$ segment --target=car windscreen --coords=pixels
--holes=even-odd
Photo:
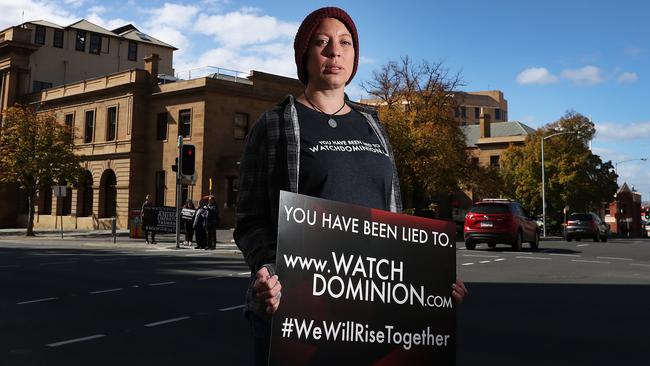
[[[578,214],[571,214],[568,220],[571,221],[592,221],[593,219],[593,217],[589,214],[584,213],[580,213]]]
[[[475,213],[484,214],[509,213],[509,208],[507,204],[480,204],[470,209],[470,212]]]

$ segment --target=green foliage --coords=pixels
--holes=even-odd
[[[4,118],[0,132],[0,182],[5,183],[17,184],[28,193],[30,218],[27,233],[33,235],[33,208],[36,195],[42,186],[48,186],[55,182],[63,181],[74,182],[81,175],[80,159],[72,150],[72,132],[57,122],[55,116],[50,113],[38,113],[31,107],[17,105],[6,110],[3,114]]]
[[[524,146],[510,147],[503,156],[502,165],[502,176],[506,184],[506,191],[520,202],[530,211],[538,214],[542,213],[541,182],[541,137],[547,137],[544,142],[544,161],[545,168],[547,217],[562,222],[562,209],[568,205],[570,211],[587,211],[600,209],[604,203],[611,201],[617,188],[616,178],[611,161],[603,162],[598,155],[592,154],[588,147],[588,143],[595,134],[594,125],[585,116],[570,110],[560,119],[543,127],[534,134],[530,135]],[[558,136],[548,137],[556,133]]]

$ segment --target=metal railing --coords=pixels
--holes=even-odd
[[[161,78],[159,75],[159,78],[163,84],[176,81],[197,79],[206,77],[223,80],[245,83],[250,83],[249,77],[250,73],[218,67],[212,66],[207,66],[176,72],[173,78],[168,76]]]

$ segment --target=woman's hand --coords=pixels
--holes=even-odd
[[[279,307],[282,287],[277,275],[271,277],[267,267],[262,267],[256,274],[256,280],[253,287],[259,300],[266,304],[266,312],[271,315],[275,313]]]
[[[457,279],[455,283],[453,284],[452,285],[452,295],[456,304],[461,304],[463,301],[464,297],[468,295],[469,294],[464,284],[461,280]]]

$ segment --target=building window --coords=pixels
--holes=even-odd
[[[44,185],[39,188],[38,205],[38,214],[47,215],[51,215],[52,211],[52,197],[53,193],[51,185]]]
[[[466,118],[467,116],[467,108],[464,106],[462,106],[461,109],[461,116],[462,118]]]
[[[34,81],[33,82],[32,92],[39,92],[41,91],[52,87],[52,83],[48,82]]]
[[[227,206],[229,207],[233,207],[237,204],[236,203],[238,191],[238,177],[228,177],[227,180]]]
[[[474,110],[474,117],[475,119],[479,119],[480,117],[480,109],[479,107],[475,107]]]
[[[75,48],[78,51],[85,51],[86,37],[86,32],[82,31],[77,31],[76,35],[76,39]]]
[[[155,174],[155,199],[154,204],[157,206],[164,206],[165,192],[165,171],[157,171]]]
[[[45,43],[46,27],[37,25],[35,29],[35,38],[34,43],[44,45]]]
[[[56,29],[54,30],[53,47],[59,48],[63,48],[63,44],[64,34],[63,30],[60,29]]]
[[[68,144],[72,145],[74,141],[74,114],[70,113],[65,115],[65,126],[69,134],[68,139],[69,137]]]
[[[84,143],[89,143],[93,141],[94,131],[94,111],[86,111],[85,114],[85,126],[84,139]]]
[[[157,140],[166,140],[167,138],[168,113],[167,112],[157,113],[157,124],[156,134]]]
[[[137,42],[131,41],[129,41],[128,48],[128,60],[133,61],[137,61],[137,50],[138,46]]]
[[[89,53],[96,54],[100,55],[101,47],[101,37],[99,34],[91,33],[90,38],[90,42]]]
[[[495,120],[497,121],[501,120],[501,109],[497,108],[495,110]]]
[[[246,136],[248,131],[248,124],[249,118],[248,114],[244,113],[235,113],[234,120],[234,129],[233,133],[235,139],[239,140],[243,140]]]
[[[189,109],[179,110],[178,128],[179,128],[178,134],[181,136],[185,137],[189,137],[190,136],[191,128],[191,110]]]
[[[115,140],[116,136],[117,122],[117,107],[109,107],[107,110],[107,136],[106,140],[111,141]]]
[[[492,168],[499,169],[499,156],[497,155],[495,156],[490,156],[490,165]]]

